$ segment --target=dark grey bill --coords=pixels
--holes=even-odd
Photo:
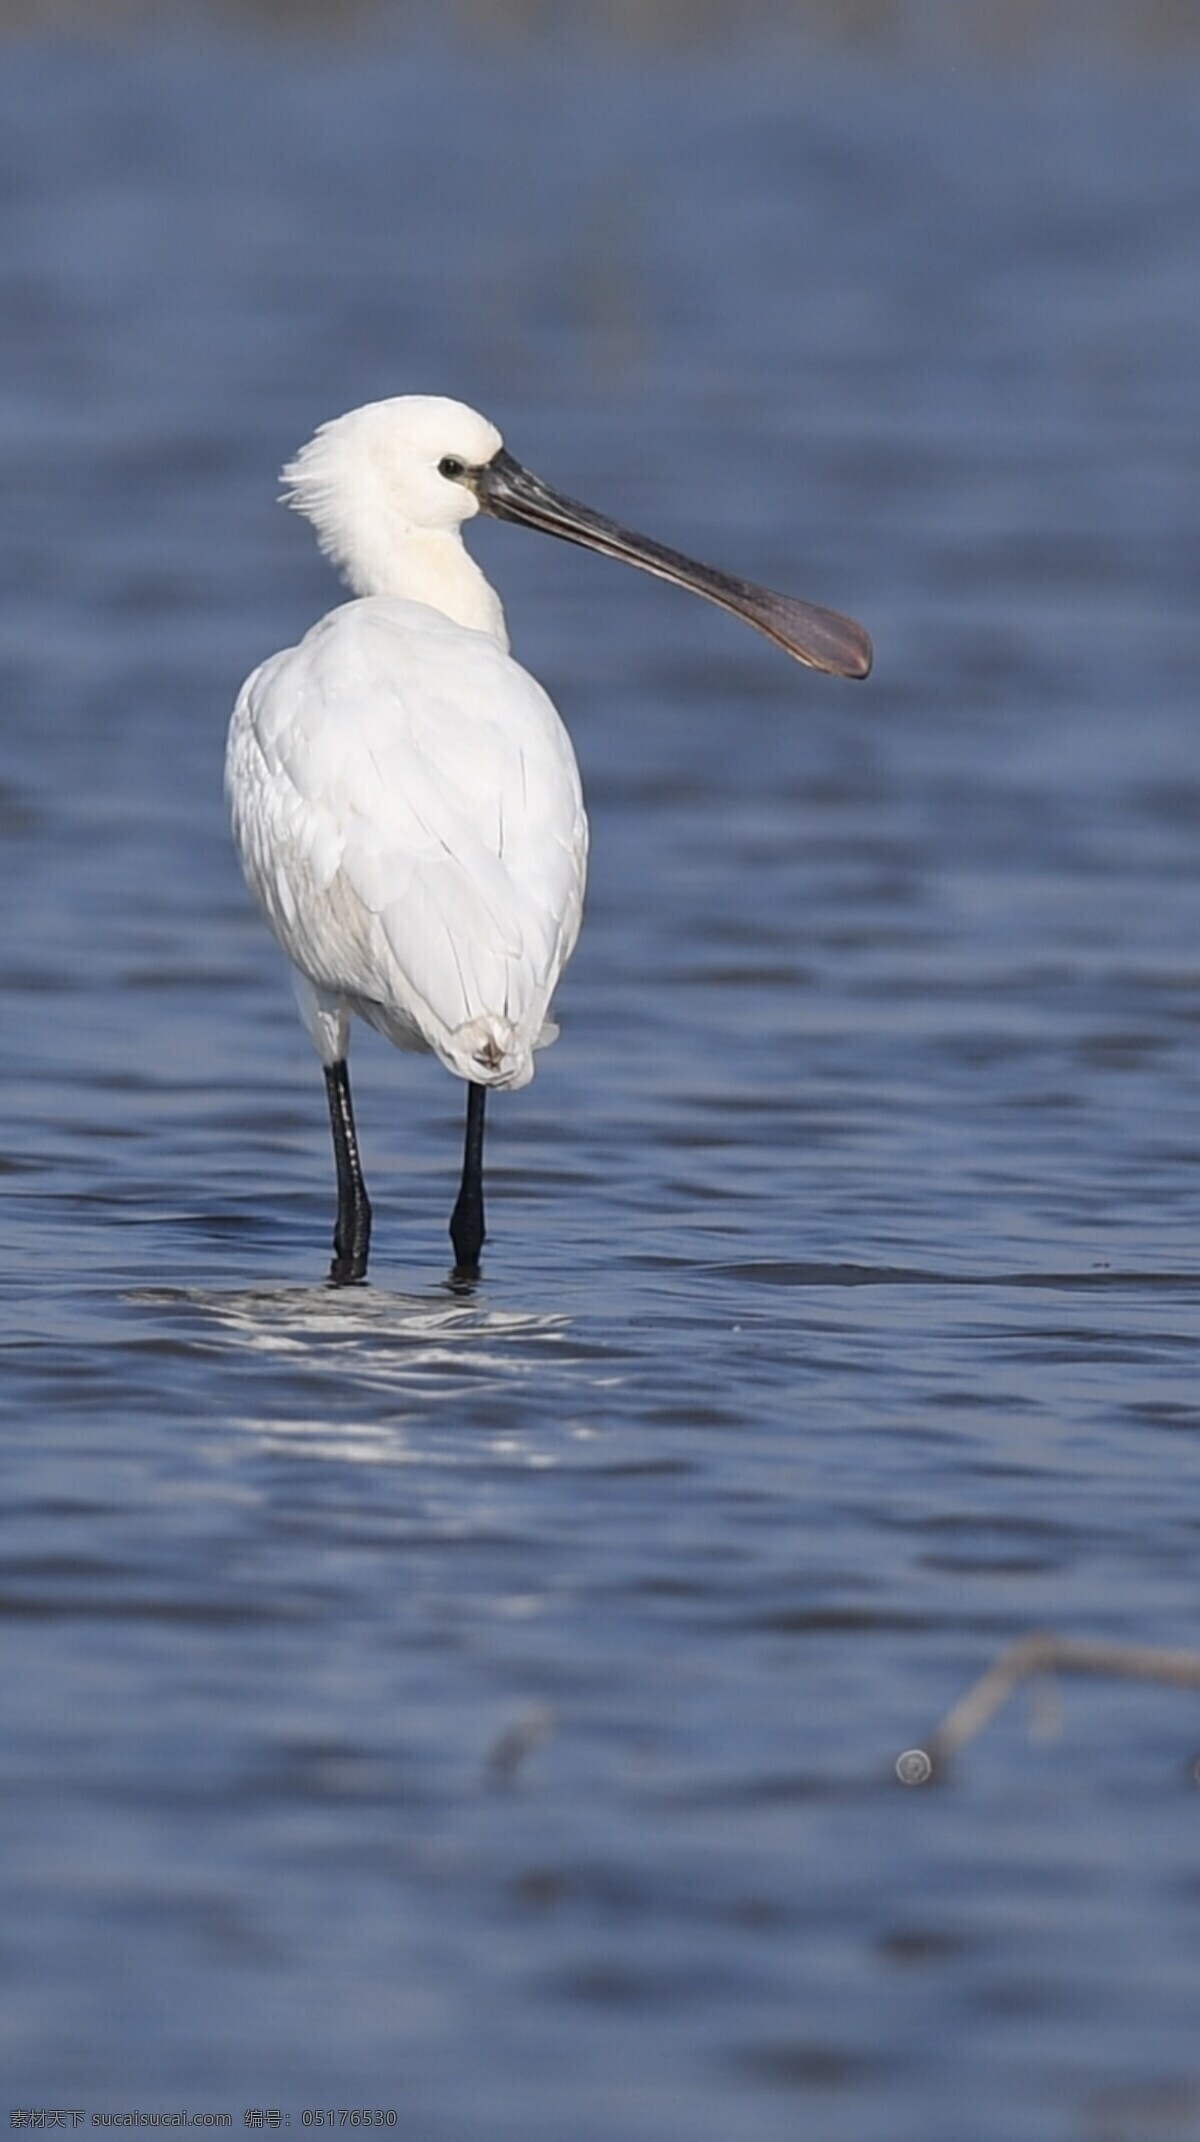
[[[485,465],[465,471],[463,477],[477,497],[481,509],[499,518],[519,523],[627,562],[700,595],[747,621],[800,662],[823,672],[854,679],[866,678],[872,666],[872,644],[864,628],[852,619],[721,572],[629,530],[557,492],[523,467],[503,448]]]

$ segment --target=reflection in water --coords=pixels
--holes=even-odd
[[[402,1348],[422,1344],[439,1335],[453,1335],[465,1342],[480,1336],[557,1332],[571,1322],[565,1314],[499,1310],[477,1301],[390,1293],[378,1286],[342,1287],[320,1284],[233,1289],[143,1288],[132,1291],[128,1299],[145,1303],[190,1304],[254,1346],[264,1345],[274,1349],[303,1348],[311,1339],[348,1344],[364,1338]]]
[[[304,1445],[314,1455],[390,1461],[459,1462],[454,1451],[442,1445],[435,1458],[426,1435],[414,1444],[410,1430],[428,1417],[428,1410],[517,1388],[545,1373],[544,1347],[558,1345],[573,1321],[567,1314],[501,1310],[477,1302],[388,1293],[376,1287],[343,1288],[321,1285],[230,1290],[147,1288],[132,1291],[126,1299],[143,1307],[189,1308],[241,1350],[273,1358],[290,1372],[320,1379],[322,1402],[312,1414],[279,1411],[240,1419],[266,1441]],[[522,1447],[508,1428],[489,1439],[495,1452],[513,1456]],[[362,1404],[366,1397],[387,1401],[386,1412],[368,1420]],[[529,1444],[529,1464],[553,1463],[547,1451]],[[335,1398],[336,1419],[326,1403]]]

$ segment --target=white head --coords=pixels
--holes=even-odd
[[[462,523],[481,510],[627,561],[705,597],[748,622],[806,665],[835,674],[864,678],[871,668],[871,640],[855,621],[717,571],[633,532],[556,492],[511,458],[493,424],[462,403],[440,397],[403,396],[363,406],[325,424],[281,473],[289,503],[313,521],[320,543],[359,595],[400,597],[432,607],[460,624],[490,633],[508,647],[500,599],[462,546]]]
[[[492,460],[502,447],[501,435],[488,420],[462,403],[442,397],[411,395],[370,403],[324,424],[281,473],[286,501],[313,522],[321,546],[359,595],[397,594],[432,603],[463,622],[495,630],[500,606],[474,566],[460,547],[459,529],[480,507],[472,491],[440,468],[475,468]]]

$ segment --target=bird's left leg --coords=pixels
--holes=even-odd
[[[454,1280],[473,1281],[479,1277],[479,1260],[485,1238],[483,1183],[482,1172],[486,1087],[469,1082],[462,1180],[449,1229],[456,1259]]]

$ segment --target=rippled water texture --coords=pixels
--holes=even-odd
[[[1001,1715],[936,1791],[903,1790],[894,1769],[1004,1644],[1031,1631],[1189,1647],[1199,1628],[1200,784],[1196,755],[1200,81],[1174,73],[906,71],[755,28],[733,41],[699,49],[364,33],[352,42],[6,42],[0,72],[0,451],[3,457],[4,1337],[2,2068],[11,2104],[101,2110],[394,2107],[404,2137],[495,2142],[1135,2142],[1200,2134],[1200,1955],[1195,1696],[1088,1679]],[[514,452],[570,492],[726,566],[862,615],[878,641],[868,686],[823,682],[676,592],[509,528],[479,531],[521,655],[554,692],[576,736],[595,828],[591,910],[536,1084],[493,1109],[486,1281],[473,1298],[446,1290],[462,1090],[364,1034],[354,1059],[377,1242],[370,1290],[326,1290],[333,1181],[320,1076],[230,854],[219,794],[224,726],[239,679],[335,599],[307,531],[273,504],[278,465],[325,415],[405,388],[459,393],[498,419]]]

